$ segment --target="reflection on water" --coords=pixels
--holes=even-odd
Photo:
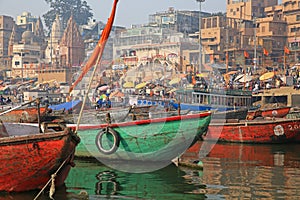
[[[209,154],[202,160],[203,164],[203,170],[198,170],[187,168],[178,167],[171,165],[160,170],[149,173],[134,174],[117,171],[109,168],[96,161],[76,160],[76,166],[71,170],[66,182],[66,186],[57,190],[54,197],[56,200],[75,199],[83,199],[88,197],[90,199],[179,199],[218,199],[300,199],[300,161],[299,144],[279,145],[261,145],[219,144],[213,145],[209,143],[200,142],[195,145],[186,152],[182,159],[193,161],[199,159],[199,150],[204,146],[211,148]],[[15,194],[0,194],[0,200],[4,199],[27,200],[34,198],[38,191]],[[47,192],[39,199],[49,199]]]
[[[191,170],[187,170],[188,173],[178,168],[174,165],[170,165],[160,170],[149,173],[126,173],[110,169],[96,162],[86,162],[77,160],[77,164],[75,168],[71,170],[70,174],[67,179],[66,184],[68,188],[68,192],[78,193],[84,190],[88,192],[91,196],[104,197],[132,198],[133,199],[139,198],[146,199],[164,199],[168,198],[175,199],[204,199],[204,195],[202,193],[205,186],[200,183],[202,182],[195,182],[191,180],[194,176],[199,177],[199,172],[197,171],[195,175]]]
[[[215,144],[212,148],[209,154],[203,160],[203,169],[202,184],[206,185],[206,196],[211,199],[219,198],[230,199],[234,198],[239,199],[300,199],[300,161],[299,144],[277,145],[258,145],[224,144]],[[210,143],[206,143],[202,142],[197,144],[185,154],[185,159],[197,159],[199,149],[204,145],[213,145]]]

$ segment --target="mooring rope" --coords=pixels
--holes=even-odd
[[[53,199],[53,197],[52,197],[55,191],[55,178],[57,174],[60,170],[65,164],[70,157],[74,152],[74,151],[70,154],[69,155],[59,167],[54,174],[51,175],[51,177],[45,185],[41,190],[36,196],[34,199],[34,200],[38,200],[37,199],[42,193],[50,183],[51,181],[52,183],[50,188],[50,192],[49,195],[50,199]],[[53,189],[54,186],[54,191]]]

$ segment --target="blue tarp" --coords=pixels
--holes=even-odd
[[[74,100],[76,101],[72,101],[60,104],[54,105],[49,106],[50,109],[55,110],[63,110],[68,111],[72,109],[80,103],[81,103],[81,100]]]

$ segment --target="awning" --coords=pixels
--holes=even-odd
[[[244,75],[243,77],[239,79],[239,82],[243,83],[251,81],[253,77],[249,75]]]
[[[275,72],[268,72],[260,76],[259,80],[263,81],[273,78],[275,74]]]
[[[243,78],[244,74],[240,74],[236,76],[234,80],[234,81],[238,81],[239,79]]]

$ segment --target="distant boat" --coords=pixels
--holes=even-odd
[[[37,123],[38,121],[38,108],[34,106],[30,107],[25,107],[12,110],[2,115],[0,114],[0,120],[4,122],[12,122],[33,123]],[[41,107],[40,110],[40,117],[43,118],[46,114],[47,116],[48,111],[51,111],[46,107]]]
[[[267,108],[254,110],[248,111],[247,118],[248,119],[253,119],[257,117],[274,117],[281,118],[286,116],[290,111],[291,107],[289,106],[285,106],[283,107]]]
[[[204,112],[202,113],[158,118],[154,119],[132,121],[128,122],[107,124],[97,125],[81,124],[77,131],[82,141],[76,150],[76,156],[83,157],[92,157],[111,160],[145,161],[170,161],[182,153],[206,131],[211,119],[211,112]],[[75,128],[73,124],[68,126]]]
[[[249,143],[279,143],[296,142],[300,142],[298,138],[300,133],[300,119],[292,119],[277,118],[273,119],[246,120],[239,120],[227,122],[214,122],[210,123],[207,133],[203,137],[204,140],[213,141],[226,142]]]
[[[38,127],[33,125],[11,123],[6,125],[1,124],[0,129],[0,191],[13,192],[20,192],[39,189],[43,188],[51,178],[51,175],[56,173],[55,182],[55,186],[62,186],[73,163],[73,159],[76,145],[79,143],[80,139],[71,130],[57,124],[44,124],[45,132],[40,133]]]
[[[176,109],[180,108],[182,110],[200,111],[215,110],[220,111],[237,110],[242,108],[251,107],[252,105],[252,91],[236,90],[231,90],[199,89],[177,89],[176,92],[176,101],[170,102],[171,105]]]

